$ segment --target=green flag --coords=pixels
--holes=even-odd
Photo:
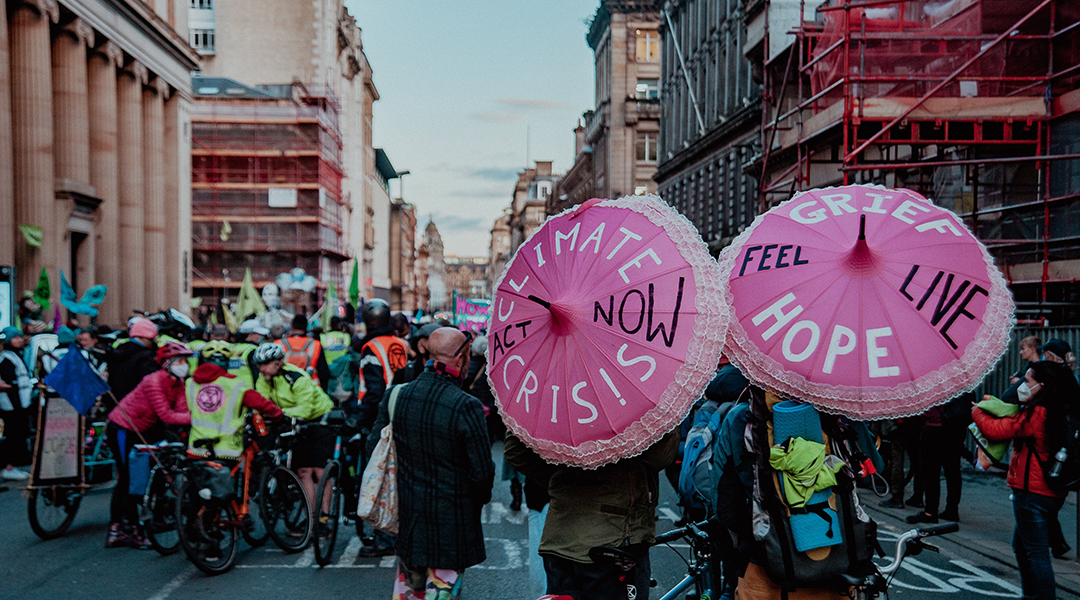
[[[28,245],[35,248],[41,248],[43,237],[43,228],[39,226],[27,224],[20,224],[19,228]]]
[[[49,278],[46,269],[42,268],[38,283],[33,296],[34,301],[41,306],[43,312],[50,308],[51,288]]]
[[[349,297],[350,303],[355,309],[359,310],[359,300],[360,296],[359,281],[359,274],[358,269],[359,263],[359,259],[355,260],[349,290]]]
[[[267,308],[263,303],[260,295],[253,284],[250,268],[246,269],[242,285],[239,291],[238,297],[234,307],[234,313],[237,319],[243,319],[248,318],[252,315],[258,316],[266,312]]]

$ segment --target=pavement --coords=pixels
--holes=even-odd
[[[1019,582],[1018,569],[1011,543],[1015,521],[1012,508],[1011,491],[1006,485],[1004,471],[981,472],[964,462],[962,469],[962,488],[959,515],[960,530],[933,540],[942,540],[944,544],[952,544],[997,563],[1011,571]],[[1080,596],[1080,564],[1078,556],[1078,515],[1077,494],[1072,493],[1058,515],[1066,541],[1074,548],[1061,559],[1052,559],[1057,587],[1064,595]],[[905,530],[913,527],[904,520],[907,516],[921,511],[917,508],[887,509],[878,505],[879,500],[868,490],[860,489],[860,498],[868,513],[881,524]],[[944,481],[942,481],[942,503],[945,499]]]

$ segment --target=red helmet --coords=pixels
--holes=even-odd
[[[184,357],[193,356],[194,352],[179,342],[174,341],[170,341],[158,348],[156,353],[156,357],[158,364],[163,364],[176,357]]]

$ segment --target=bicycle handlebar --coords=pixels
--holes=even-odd
[[[959,524],[955,522],[951,522],[924,528],[917,530],[919,538],[941,535],[955,532],[959,530]]]
[[[666,532],[655,537],[654,545],[665,544],[678,539],[688,536],[701,540],[708,540],[708,535],[707,530],[713,526],[716,522],[715,517],[707,520],[695,523],[691,523],[682,528]]]

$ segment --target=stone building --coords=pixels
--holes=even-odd
[[[0,231],[0,264],[17,267],[16,293],[33,288],[43,267],[51,279],[54,298],[58,296],[60,270],[79,292],[96,283],[110,286],[100,313],[101,322],[122,323],[134,308],[186,307],[189,291],[189,229],[190,189],[180,171],[186,169],[189,144],[188,112],[191,101],[190,71],[198,66],[198,56],[187,44],[187,9],[171,2],[131,0],[6,0],[0,19]]]
[[[552,161],[537,161],[534,168],[527,168],[520,172],[515,187],[509,213],[510,243],[511,255],[545,221],[551,196],[561,177],[552,173]]]
[[[212,119],[229,119],[251,131],[249,145],[236,150],[254,161],[257,157],[265,162],[288,158],[300,163],[313,162],[322,153],[329,168],[319,172],[317,181],[303,184],[319,192],[318,214],[303,216],[318,223],[317,243],[297,250],[305,264],[313,264],[322,289],[332,280],[342,287],[353,259],[361,261],[363,297],[378,295],[389,298],[389,195],[384,193],[387,177],[378,171],[376,151],[371,144],[372,105],[378,98],[358,27],[341,0],[318,0],[302,3],[285,0],[264,0],[255,11],[248,3],[197,1],[191,3],[190,20],[198,25],[190,39],[203,58],[201,77],[230,79],[279,97],[286,88],[305,98],[322,98],[325,106],[317,125],[330,135],[320,149],[296,150],[302,154],[256,156],[250,151],[268,140],[257,131],[258,113],[215,115],[212,107],[206,110]],[[237,215],[213,206],[196,206],[197,218],[220,226],[228,221],[235,231],[235,222],[262,222],[285,226],[300,217],[281,210],[269,212],[268,198],[262,195],[251,204],[266,209],[250,215]],[[265,246],[258,258],[266,262],[267,271],[292,269],[288,255],[276,263],[272,246]],[[224,279],[200,268],[207,287],[223,294],[238,278]],[[262,182],[265,194],[272,188],[303,189],[286,180]],[[210,250],[200,250],[199,259],[210,259],[207,268],[214,272]],[[257,287],[270,281],[256,276]]]
[[[660,196],[692,221],[715,255],[752,221],[757,213],[757,181],[744,173],[744,168],[760,150],[761,92],[759,84],[753,80],[747,53],[747,27],[742,4],[715,0],[688,0],[684,2],[664,2],[661,29],[662,50],[660,163],[656,176]],[[681,62],[676,49],[680,48],[683,54]]]
[[[417,251],[415,247],[416,219],[416,211],[414,206],[398,199],[391,205],[390,224],[390,250],[389,254],[390,264],[391,294],[390,305],[393,310],[413,312],[420,308],[425,308],[427,304],[420,304],[418,294]]]
[[[474,298],[489,298],[491,293],[488,283],[488,273],[489,261],[487,257],[462,257],[454,255],[445,255],[444,260],[446,272],[446,284],[451,296]]]
[[[488,288],[493,294],[497,282],[510,258],[511,252],[511,236],[510,227],[511,215],[508,208],[502,215],[496,219],[491,230],[491,237],[488,260],[490,265],[487,272]]]
[[[426,306],[429,312],[437,312],[449,308],[450,298],[446,278],[446,268],[444,260],[444,248],[442,238],[434,222],[429,220],[424,233],[424,246],[427,254],[425,279],[427,287],[428,301]]]
[[[653,0],[603,0],[592,20],[586,39],[595,57],[595,107],[584,114],[585,123],[575,131],[575,164],[566,175],[548,207],[550,215],[594,197],[609,198],[653,192],[657,189],[653,177],[656,171],[660,130],[660,62],[662,54],[659,35],[660,17]]]

